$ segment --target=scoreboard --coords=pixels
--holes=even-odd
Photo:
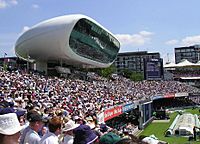
[[[161,59],[144,59],[144,78],[147,80],[159,80],[163,79],[163,60]]]

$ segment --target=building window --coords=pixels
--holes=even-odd
[[[118,41],[110,34],[100,27],[94,23],[86,19],[82,19],[77,22],[72,31],[70,37],[69,44],[72,50],[77,54],[86,58],[100,62],[105,63],[110,63],[114,61],[118,53],[120,45]]]

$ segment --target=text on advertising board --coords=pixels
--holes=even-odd
[[[123,106],[122,110],[123,112],[127,112],[133,109],[134,107],[134,103],[129,103],[131,104],[127,104]]]
[[[122,106],[117,106],[117,107],[109,109],[104,111],[104,121],[106,121],[115,117],[121,114],[122,114]]]

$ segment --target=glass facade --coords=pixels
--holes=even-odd
[[[120,45],[119,41],[116,39],[110,34],[100,27],[94,23],[88,20],[83,18],[78,21],[74,27],[71,33],[69,41],[69,44],[72,50],[77,54],[83,57],[96,61],[103,63],[110,63],[114,61],[119,51]]]
[[[197,47],[196,44],[195,46],[183,47],[175,48],[175,62],[178,63],[182,61],[183,59],[187,59],[189,61],[193,63],[197,63],[198,62],[200,58],[199,57],[200,51]]]
[[[124,70],[124,69],[128,69],[132,71],[139,72],[143,72],[144,70],[144,59],[160,59],[160,54],[158,53],[147,53],[147,51],[143,52],[131,52],[119,53],[116,60],[114,64],[115,64],[116,67],[118,72],[120,72]]]

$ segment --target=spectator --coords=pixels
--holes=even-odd
[[[25,125],[23,126],[24,128],[22,131],[20,138],[19,144],[24,144],[24,140],[26,135],[29,130],[31,130],[31,126],[30,128],[29,123],[30,125],[29,121],[26,120],[31,119],[30,116],[31,114],[38,113],[37,111],[32,110],[30,111],[26,114],[26,116]]]
[[[21,127],[16,114],[14,113],[10,113],[6,114],[0,115],[0,140],[1,144],[18,144],[18,142],[20,135],[20,130],[23,128]]]
[[[193,136],[195,142],[196,140],[197,131],[196,133],[196,127],[194,125],[193,130]]]
[[[138,138],[135,136],[130,134],[129,137],[130,135],[131,139],[130,138],[126,138],[122,139],[116,143],[114,144],[149,144],[147,143],[142,141]]]
[[[121,140],[120,136],[119,136],[112,132],[110,132],[106,134],[101,137],[99,141],[99,144],[114,144],[120,141]]]
[[[48,134],[48,128],[45,126],[43,126],[41,132],[42,136],[44,136],[47,132]]]
[[[71,120],[69,120],[65,125],[63,129],[64,135],[64,139],[62,144],[73,144],[74,140],[74,137],[73,130],[79,126],[81,125],[79,124],[75,124],[75,122]]]
[[[58,135],[62,134],[61,133],[62,121],[61,117],[55,116],[57,117],[52,117],[54,118],[50,119],[48,126],[49,130],[49,132],[44,135],[40,141],[40,144],[58,144]]]
[[[73,78],[74,79],[66,79],[55,77],[48,77],[44,76],[34,73],[29,74],[17,71],[13,72],[0,71],[0,112],[2,108],[7,108],[16,112],[16,108],[24,108],[28,111],[32,110],[41,111],[48,119],[57,115],[70,117],[68,118],[75,120],[75,122],[82,125],[87,124],[96,129],[99,128],[96,121],[98,116],[105,110],[117,105],[126,104],[129,102],[151,99],[151,96],[158,95],[164,95],[167,93],[177,93],[181,92],[192,93],[199,93],[200,91],[199,89],[190,86],[176,81],[145,81],[133,82],[123,77],[118,76],[116,81],[116,79],[111,80],[103,78],[95,74],[90,75],[92,80],[94,80],[90,82]],[[158,104],[164,107],[163,103],[168,105],[172,103],[175,107],[183,104],[183,102],[187,104],[189,100],[196,103],[200,102],[199,95],[191,99],[187,98],[180,98],[181,101],[175,101],[170,99],[167,104],[165,99],[164,101]],[[23,140],[29,130],[33,131],[31,127],[26,128],[21,137]],[[109,131],[107,127],[103,126],[101,129],[104,134]],[[118,129],[122,130],[122,126],[124,123],[120,122],[119,124],[113,123],[118,125]],[[125,130],[133,130],[132,126],[127,126]],[[24,144],[24,142],[20,141],[20,144]],[[37,129],[34,134],[37,135]],[[22,116],[22,123],[24,122]],[[125,119],[124,122],[128,122]],[[177,100],[178,98],[174,99]]]
[[[108,129],[108,126],[107,125],[102,123],[101,125],[100,123],[100,132],[104,133],[102,134],[107,133]]]
[[[74,144],[91,144],[98,140],[98,136],[91,130],[89,126],[85,125],[80,125],[79,127],[75,128],[73,132],[74,132],[75,137],[74,138]]]
[[[85,118],[86,122],[86,125],[90,126],[91,129],[95,129],[96,126],[94,121],[92,117],[90,116]]]
[[[24,144],[39,144],[40,139],[41,139],[39,135],[38,136],[39,129],[40,131],[43,126],[44,125],[42,115],[41,115],[37,113],[32,113],[31,115],[30,113],[29,119],[28,119],[30,123],[29,125],[31,129],[26,133],[24,141]]]

